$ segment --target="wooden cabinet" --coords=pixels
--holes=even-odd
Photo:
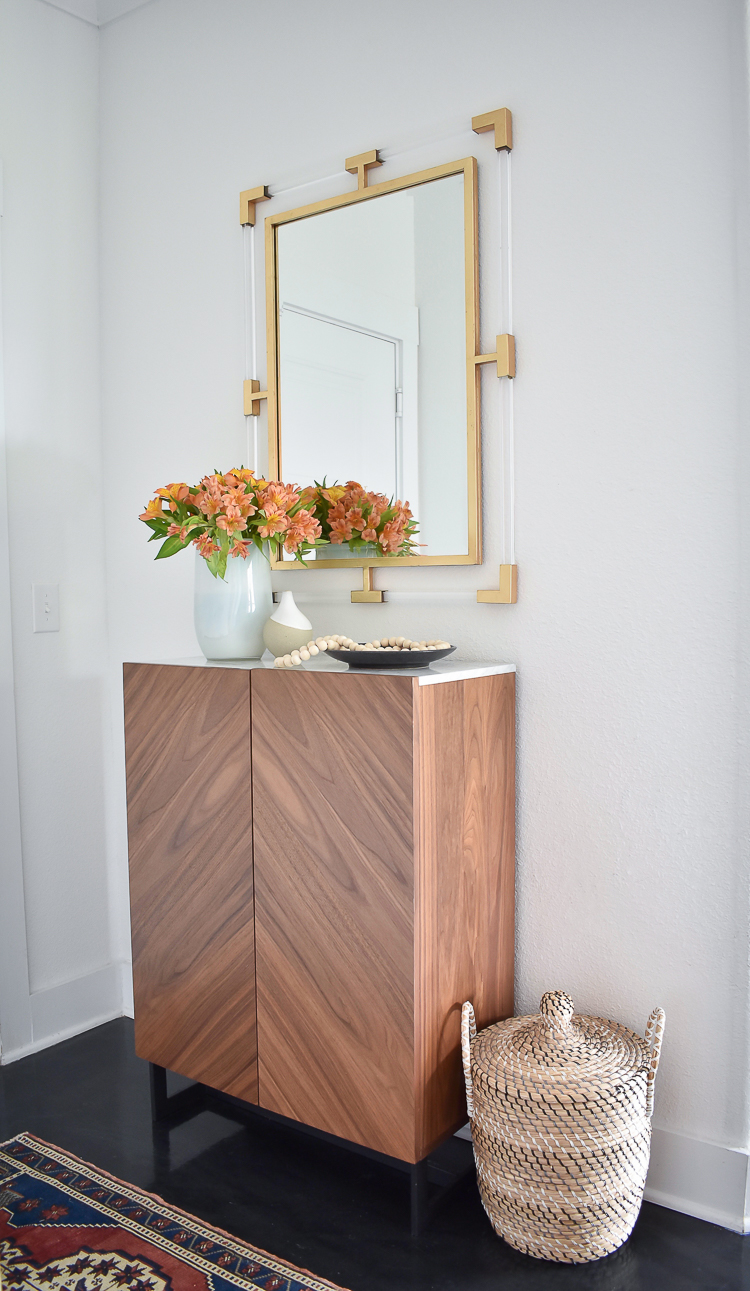
[[[125,701],[136,1044],[139,1056],[288,1117],[408,1162],[417,1162],[466,1120],[460,1055],[460,1007],[471,997],[480,1027],[513,1013],[514,808],[514,672],[501,666],[418,676],[324,670],[282,671],[256,666],[125,664]]]

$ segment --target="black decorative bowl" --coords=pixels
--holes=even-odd
[[[388,649],[374,650],[328,649],[328,655],[348,664],[350,668],[391,669],[400,669],[427,668],[430,664],[451,654],[457,647],[451,646],[447,648],[425,649],[420,651]]]

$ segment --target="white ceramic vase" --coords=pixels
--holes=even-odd
[[[265,555],[252,543],[247,558],[229,556],[225,580],[213,577],[203,557],[196,551],[194,613],[194,623],[199,645],[206,659],[259,659],[264,652],[263,627],[273,607],[270,564]]]

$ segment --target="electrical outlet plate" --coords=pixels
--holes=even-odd
[[[33,600],[33,633],[59,631],[59,586],[48,584],[33,584],[32,588]]]

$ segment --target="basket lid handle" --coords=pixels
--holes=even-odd
[[[574,1004],[572,999],[567,993],[560,991],[548,991],[543,994],[540,1003],[540,1012],[542,1016],[554,1032],[564,1034],[568,1031],[570,1022],[574,1012]]]
[[[645,1035],[646,1044],[650,1053],[650,1059],[647,1075],[646,1114],[649,1118],[653,1115],[655,1078],[659,1063],[665,1020],[665,1011],[657,1006],[651,1013],[647,1023]]]
[[[471,1002],[466,1001],[462,1006],[461,1023],[461,1037],[462,1059],[466,1092],[467,1110],[470,1120],[473,1116],[474,1109],[473,1102],[473,1086],[471,1074],[470,1043],[472,1039],[476,1037],[477,1031],[474,1010]]]

